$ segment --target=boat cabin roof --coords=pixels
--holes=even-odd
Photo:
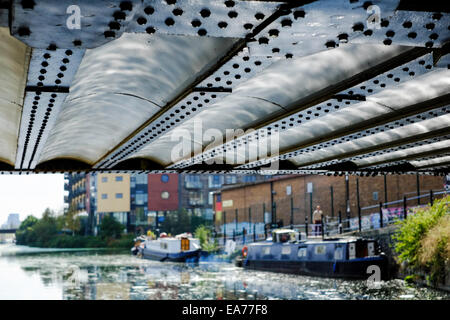
[[[356,242],[357,240],[374,241],[369,239],[364,239],[357,237],[347,237],[349,238],[344,238],[324,239],[326,240],[318,239],[310,239],[298,241],[299,243],[312,244],[317,244],[336,243],[347,243]],[[258,243],[254,243],[251,245],[258,245],[263,246],[268,244],[268,242],[260,242]],[[292,231],[294,230],[287,229],[286,230]]]
[[[195,238],[183,238],[179,237],[181,238],[171,237],[166,237],[162,238],[158,238],[157,240],[162,241],[179,241],[183,239],[187,239],[191,241],[194,240],[194,241],[199,239]]]
[[[291,229],[275,229],[277,230],[273,230],[273,233],[277,234],[282,233],[296,233],[296,231]]]

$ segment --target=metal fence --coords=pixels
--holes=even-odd
[[[359,231],[382,228],[404,219],[413,214],[419,209],[433,204],[434,200],[450,193],[446,189],[441,190],[432,190],[419,196],[407,197],[406,196],[401,199],[364,207],[357,208],[358,215],[352,218],[348,212],[344,215],[340,209],[336,216],[325,216],[321,224],[316,224],[308,223],[307,215],[303,214],[304,224],[294,223],[299,221],[294,212],[295,206],[293,198],[282,200],[285,202],[290,201],[290,208],[288,208],[290,215],[289,224],[278,225],[271,227],[266,223],[267,219],[258,220],[251,214],[253,209],[250,209],[249,220],[240,222],[236,220],[238,213],[235,213],[235,220],[220,226],[220,231],[215,233],[215,238],[219,245],[225,245],[227,240],[232,240],[239,245],[260,241],[270,240],[272,230],[281,227],[292,229],[304,234],[307,238],[322,237],[328,237],[355,231]]]

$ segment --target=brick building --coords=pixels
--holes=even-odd
[[[88,232],[92,233],[96,228],[105,214],[111,215],[124,224],[129,232],[157,227],[156,221],[161,222],[164,218],[164,214],[181,210],[186,210],[189,215],[201,217],[210,222],[213,222],[213,198],[211,192],[218,190],[224,186],[239,183],[253,183],[270,178],[270,176],[259,175],[207,174],[184,174],[172,173],[168,174],[124,173],[117,174],[95,173],[71,173],[65,175],[65,205],[67,210],[70,206],[79,213],[85,213],[89,215]]]
[[[246,184],[238,184],[226,187],[214,193],[214,206],[215,222],[217,229],[224,224],[235,224],[238,230],[242,228],[242,223],[248,222],[257,223],[282,222],[283,225],[296,224],[304,224],[306,215],[311,222],[311,215],[316,206],[320,205],[324,215],[331,217],[337,217],[340,210],[344,219],[348,212],[350,217],[358,216],[358,193],[359,195],[359,206],[362,208],[400,199],[404,197],[413,197],[419,194],[423,195],[428,194],[430,190],[442,190],[445,186],[444,177],[407,175],[392,175],[369,177],[343,176],[301,175],[289,175],[287,176],[276,176],[269,180]],[[407,205],[417,205],[419,200],[409,200]],[[420,203],[425,204],[429,198],[422,198]]]

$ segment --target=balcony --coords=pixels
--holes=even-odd
[[[203,206],[204,204],[204,200],[202,199],[189,199],[188,201],[189,205],[194,207],[197,206]]]
[[[185,188],[188,189],[202,189],[203,187],[203,183],[200,181],[192,182],[194,181],[186,181],[185,184]]]

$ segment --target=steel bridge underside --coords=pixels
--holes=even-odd
[[[390,173],[447,174],[450,164],[450,74],[449,65],[450,15],[447,6],[437,1],[355,0],[279,1],[135,0],[72,0],[22,1],[0,0],[0,172],[7,173],[67,172],[72,171],[214,172],[254,173],[258,172],[340,174],[372,175]]]

